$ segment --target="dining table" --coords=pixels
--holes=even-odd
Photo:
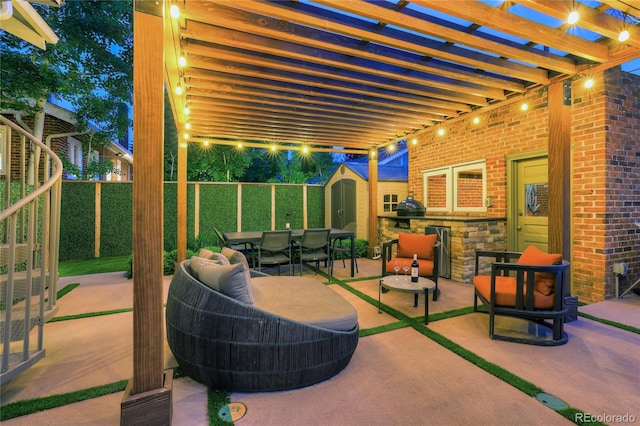
[[[241,231],[239,232],[226,232],[223,234],[228,245],[256,244],[261,241],[263,231]],[[329,237],[330,241],[338,239],[350,239],[351,255],[351,277],[354,277],[355,267],[355,233],[352,231],[335,228],[330,228],[330,232]],[[304,229],[291,229],[291,236],[292,240],[299,241],[304,233]]]

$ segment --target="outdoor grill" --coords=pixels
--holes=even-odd
[[[409,196],[398,204],[396,212],[398,217],[419,216],[424,216],[426,210],[424,206],[421,202],[414,199],[413,196]]]

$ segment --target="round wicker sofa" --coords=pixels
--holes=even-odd
[[[335,375],[347,366],[358,343],[358,324],[350,331],[333,330],[288,319],[271,313],[229,297],[205,285],[190,274],[187,260],[180,264],[170,285],[166,307],[166,327],[168,343],[181,369],[193,379],[212,388],[248,392],[285,390],[307,386],[327,379]],[[296,280],[295,276],[281,278]]]

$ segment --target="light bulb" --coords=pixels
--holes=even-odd
[[[391,152],[395,151],[395,144],[391,144],[393,145],[389,145],[387,148],[388,151]]]
[[[191,124],[192,123],[189,122],[185,123],[185,127],[186,129],[190,129],[191,128]]]
[[[187,107],[186,106],[183,110],[183,111],[185,115],[189,115],[190,113],[190,109]]]
[[[477,123],[478,125],[480,121],[479,117],[474,117],[473,119],[473,123],[477,125]]]
[[[579,19],[580,17],[578,12],[574,10],[570,12],[567,19],[567,23],[571,25],[575,24]]]
[[[177,87],[176,85],[175,91],[176,95],[181,95],[183,92],[182,88],[179,84]]]
[[[439,128],[437,132],[437,133],[439,136],[443,136],[445,133],[445,129],[443,128]]]
[[[412,141],[413,146],[414,145],[417,145],[418,142],[416,138],[415,137]]]
[[[585,80],[584,87],[587,88],[592,88],[594,84],[594,82],[593,78],[588,78]]]
[[[528,110],[528,105],[526,102],[521,105],[521,110],[524,111]]]
[[[178,65],[181,67],[185,67],[187,65],[187,61],[185,57],[184,56],[180,56],[178,60]]]
[[[621,31],[618,37],[618,41],[620,42],[624,42],[628,40],[630,36],[630,35],[629,31],[625,29],[626,30]]]
[[[303,146],[302,148],[302,152],[305,154],[307,154],[309,152],[309,148],[307,146]]]
[[[180,17],[180,11],[177,5],[172,5],[170,8],[170,14],[172,18],[177,19]]]
[[[275,151],[277,150],[277,146],[274,144],[272,145],[271,146],[271,151]]]

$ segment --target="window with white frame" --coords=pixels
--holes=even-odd
[[[468,163],[459,164],[430,170],[423,172],[423,187],[426,211],[457,212],[486,212],[486,168],[485,159]]]
[[[83,157],[82,150],[82,143],[76,139],[69,137],[68,140],[68,154],[70,163],[76,166],[81,173],[82,171],[82,161]],[[67,173],[67,179],[76,179],[79,177],[72,173]]]
[[[9,151],[8,146],[10,137],[9,136],[9,127],[5,125],[0,125],[0,175],[5,175],[7,166],[6,164],[7,160],[6,156]]]

